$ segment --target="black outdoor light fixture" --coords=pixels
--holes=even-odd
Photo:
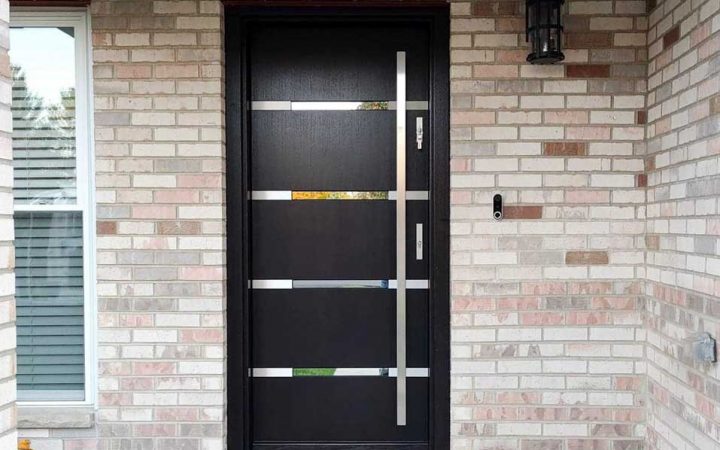
[[[530,42],[531,51],[525,59],[532,64],[551,64],[565,59],[561,46],[563,29],[561,19],[561,10],[564,0],[526,0],[526,40]]]

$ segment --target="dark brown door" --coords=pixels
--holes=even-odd
[[[246,35],[246,176],[247,316],[248,413],[246,420],[253,449],[326,448],[402,449],[428,448],[431,440],[431,347],[432,247],[431,199],[434,194],[430,180],[433,147],[431,78],[432,38],[427,22],[329,20],[259,21],[250,25]]]

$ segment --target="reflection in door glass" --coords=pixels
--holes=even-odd
[[[336,369],[332,368],[293,368],[293,377],[312,376],[334,376]]]
[[[10,56],[13,80],[12,95],[13,132],[14,190],[15,201],[19,204],[76,204],[76,168],[75,97],[75,41],[73,28],[32,27],[28,28],[11,28],[11,45]]]

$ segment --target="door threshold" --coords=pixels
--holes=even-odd
[[[429,443],[410,442],[404,443],[313,443],[303,442],[305,443],[257,443],[252,445],[253,450],[307,450],[312,449],[343,450],[429,450]]]

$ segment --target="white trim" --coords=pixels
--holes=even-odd
[[[97,369],[97,329],[95,237],[94,151],[93,132],[92,60],[90,16],[86,8],[70,9],[45,8],[41,9],[21,8],[17,9],[13,8],[10,13],[10,26],[39,27],[71,27],[75,28],[76,124],[76,167],[77,205],[16,205],[14,211],[83,211],[84,336],[85,380],[84,401],[19,401],[17,405],[34,406],[81,406],[96,405]]]
[[[76,204],[46,204],[14,204],[14,212],[80,212],[84,211],[83,206]]]

